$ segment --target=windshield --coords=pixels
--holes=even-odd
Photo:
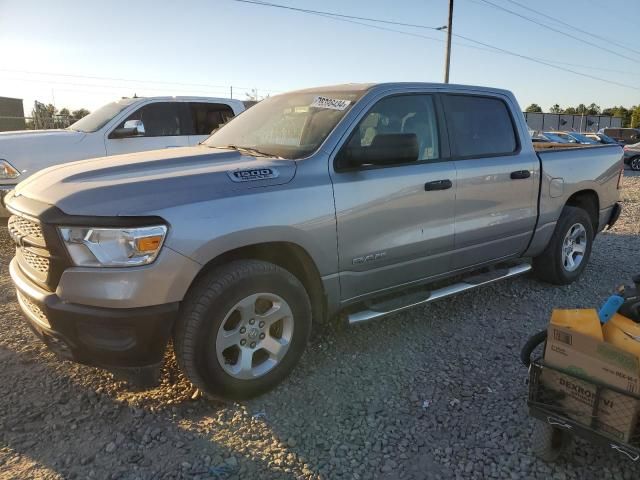
[[[127,107],[139,99],[136,98],[129,99],[124,99],[104,105],[98,109],[74,123],[68,128],[75,131],[87,133],[97,131]]]
[[[364,94],[366,90],[354,91],[343,91],[311,92],[295,92],[265,99],[234,119],[207,139],[204,144],[213,148],[231,148],[251,150],[265,155],[290,159],[298,159],[306,157],[315,151],[358,99]]]
[[[597,144],[598,142],[581,134],[575,133],[571,133],[570,135],[581,143],[590,144]]]
[[[599,137],[601,142],[607,144],[618,144],[618,142],[612,138],[604,134],[598,134],[598,138]]]
[[[569,143],[568,140],[556,134],[547,132],[544,132],[543,135],[548,140],[552,142],[561,143]]]

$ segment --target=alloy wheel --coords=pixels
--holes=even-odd
[[[291,308],[284,299],[277,295],[270,293],[257,293],[240,300],[227,314],[219,328],[216,339],[216,353],[218,361],[226,373],[235,378],[247,380],[254,379],[267,373],[277,366],[287,353],[292,340],[294,324]]]
[[[588,241],[586,228],[581,223],[575,223],[568,231],[564,238],[562,248],[562,260],[564,269],[569,272],[572,272],[579,268],[584,258],[587,247],[587,241]]]

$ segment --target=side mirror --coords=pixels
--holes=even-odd
[[[145,136],[145,128],[142,120],[127,120],[122,128],[118,128],[113,131],[111,136],[114,138],[124,138],[141,136]]]
[[[375,165],[393,165],[413,162],[418,160],[419,156],[419,148],[416,133],[408,134],[379,134],[375,136],[370,146],[364,147],[346,147],[340,152],[339,159],[339,163],[344,167],[354,167],[368,164]]]

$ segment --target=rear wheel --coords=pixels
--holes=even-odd
[[[636,171],[640,171],[640,157],[635,157],[631,159],[629,164],[631,169],[632,170]]]
[[[555,284],[569,284],[575,281],[585,269],[590,257],[594,235],[593,225],[590,217],[586,211],[577,207],[566,206],[563,210],[550,241],[545,250],[537,257],[533,261],[534,274],[541,280]]]
[[[194,385],[210,396],[234,399],[247,399],[271,389],[290,373],[303,353],[311,328],[311,307],[306,291],[298,279],[289,272],[271,263],[253,260],[233,261],[208,273],[195,285],[185,301],[175,334],[175,347],[178,363]]]

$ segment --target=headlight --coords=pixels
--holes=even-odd
[[[0,160],[0,179],[13,179],[17,178],[21,173],[16,169],[8,162],[5,160]]]
[[[137,228],[102,228],[80,227],[59,227],[60,234],[75,265],[89,267],[120,267],[145,265],[153,262],[159,253],[166,235],[167,227],[163,225]]]

